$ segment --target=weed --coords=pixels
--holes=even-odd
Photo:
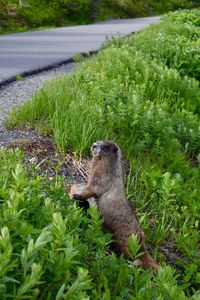
[[[23,76],[21,75],[17,75],[16,77],[16,81],[20,81],[23,80]]]
[[[73,56],[73,61],[76,62],[81,62],[85,60],[85,58],[83,54],[78,53]]]

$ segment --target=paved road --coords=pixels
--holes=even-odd
[[[59,63],[69,61],[76,53],[86,53],[100,49],[102,45],[106,40],[118,35],[123,36],[142,29],[152,23],[159,22],[159,17],[151,17],[147,18],[142,18],[122,20],[117,20],[102,22],[90,25],[77,26],[38,31],[27,32],[0,36],[0,85],[5,82],[20,74],[29,73],[42,69],[49,66],[53,66]]]

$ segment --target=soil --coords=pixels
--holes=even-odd
[[[23,129],[23,133],[27,135],[27,138],[18,138],[13,141],[7,142],[3,147],[16,149],[17,148],[21,149],[24,153],[24,160],[27,167],[34,164],[37,170],[39,175],[42,175],[46,177],[50,180],[53,180],[57,175],[61,175],[65,178],[66,186],[69,186],[73,184],[81,183],[81,184],[85,183],[87,178],[90,164],[90,160],[87,158],[83,158],[78,160],[72,153],[63,154],[57,151],[55,143],[49,138],[40,135],[34,132],[26,126],[27,127]]]

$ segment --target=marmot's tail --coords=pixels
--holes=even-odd
[[[158,271],[159,267],[159,266],[153,259],[148,252],[144,245],[142,245],[140,249],[140,252],[144,253],[142,254],[144,255],[140,256],[139,260],[141,261],[142,265],[143,268],[145,269],[150,268],[154,270],[154,271]]]

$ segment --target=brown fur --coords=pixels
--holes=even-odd
[[[78,197],[83,199],[87,199],[92,197],[96,197],[99,211],[104,220],[106,228],[108,228],[113,234],[114,238],[117,242],[117,246],[123,254],[126,259],[131,259],[128,246],[128,239],[131,234],[137,235],[139,243],[141,243],[140,252],[144,253],[139,258],[143,268],[151,268],[157,271],[158,266],[149,254],[145,246],[145,241],[144,234],[140,226],[133,209],[125,196],[124,189],[122,162],[122,157],[120,149],[114,142],[108,141],[99,141],[94,144],[92,149],[93,157],[89,175],[88,182],[81,194],[76,195],[74,185],[71,190],[71,194],[74,195],[74,198]],[[98,150],[98,153],[94,152]]]

